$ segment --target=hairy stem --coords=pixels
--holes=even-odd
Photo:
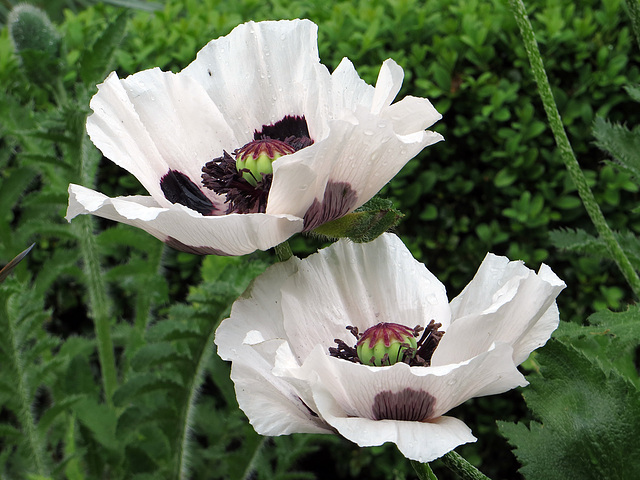
[[[18,393],[19,411],[19,415],[20,423],[23,428],[26,435],[26,441],[33,455],[34,465],[38,474],[42,476],[47,476],[48,470],[45,459],[45,445],[38,431],[32,409],[27,381],[27,372],[25,368],[21,353],[20,344],[18,337],[17,327],[10,315],[7,315],[7,329],[5,333],[8,337],[10,348],[9,357],[12,367],[16,374],[16,389]]]
[[[80,248],[84,260],[83,269],[88,287],[90,315],[94,322],[99,359],[106,403],[112,406],[112,397],[117,385],[117,375],[113,344],[111,336],[110,313],[110,304],[107,294],[106,284],[102,272],[100,259],[94,235],[93,217],[85,214],[73,221],[79,230]],[[90,188],[95,186],[95,175],[100,157],[94,154],[88,147],[88,138],[84,131],[84,120],[76,130],[77,137],[77,156],[80,160],[80,180],[82,184]]]
[[[269,439],[266,437],[262,437],[262,438],[255,448],[254,452],[249,461],[242,477],[242,480],[248,480],[253,478],[253,474],[256,468],[256,462]]]
[[[461,456],[454,451],[450,451],[440,459],[445,466],[450,470],[454,472],[463,480],[491,480]]]
[[[189,434],[191,427],[196,406],[196,402],[200,387],[203,381],[206,367],[213,353],[215,332],[219,322],[211,322],[211,328],[204,343],[196,356],[197,362],[195,371],[187,388],[187,398],[178,421],[180,426],[178,443],[180,446],[177,455],[177,461],[175,464],[175,471],[172,478],[179,478],[182,480],[189,478],[189,473],[188,468],[190,452],[189,447]]]
[[[436,476],[433,472],[429,464],[427,463],[421,463],[414,460],[410,460],[411,464],[414,470],[418,476],[420,480],[437,480]]]
[[[610,255],[614,260],[630,286],[637,297],[640,297],[640,278],[635,270],[610,229],[579,165],[566,134],[546,73],[532,26],[529,20],[522,0],[508,0],[519,28],[541,99],[552,131],[566,167],[577,189],[584,206],[599,234],[606,246]]]

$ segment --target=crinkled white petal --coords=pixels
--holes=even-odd
[[[341,240],[311,256],[299,264],[297,272],[281,285],[281,302],[286,336],[299,359],[303,361],[316,345],[323,345],[326,352],[336,337],[349,342],[356,339],[345,329],[348,325],[355,326],[362,332],[380,322],[400,323],[412,328],[418,325],[425,326],[432,319],[446,327],[449,323],[450,313],[445,287],[423,264],[415,260],[401,240],[393,234],[384,234],[373,241],[365,244]]]
[[[349,416],[375,419],[374,410],[375,399],[381,392],[398,393],[407,388],[430,395],[435,398],[429,419],[437,418],[470,398],[501,393],[519,386],[527,386],[527,382],[511,360],[512,350],[509,345],[502,344],[466,362],[438,367],[411,367],[401,362],[388,367],[375,367],[359,364],[329,356],[328,352],[321,346],[317,346],[299,368],[292,367],[287,373],[282,368],[278,374],[305,380],[311,384],[314,391],[317,383],[331,392],[336,401]]]
[[[315,143],[291,156],[282,157],[273,164],[274,175],[267,208],[267,213],[289,213],[303,217],[314,201],[322,202],[327,183],[346,183],[356,195],[355,201],[348,205],[350,212],[371,198],[398,173],[405,164],[427,146],[444,140],[440,134],[424,130],[441,117],[428,101],[418,101],[411,97],[389,106],[401,86],[403,75],[402,69],[392,60],[386,60],[382,66],[376,87],[373,91],[358,83],[352,65],[343,61],[334,74],[338,74],[333,84],[332,97],[333,106],[338,112],[332,112],[327,138],[315,139]],[[351,105],[351,110],[343,109],[341,115],[338,110],[340,104]],[[304,192],[291,188],[291,184],[304,186]],[[356,89],[357,94],[349,93]]]
[[[302,219],[287,215],[247,214],[234,214],[219,216],[204,216],[182,205],[173,205],[168,208],[161,207],[152,198],[135,196],[110,198],[100,193],[72,183],[69,187],[69,205],[66,217],[68,221],[80,214],[91,214],[141,228],[162,241],[183,250],[199,253],[214,253],[224,255],[244,255],[259,249],[265,250],[279,244],[294,234],[302,230]]]
[[[511,344],[514,349],[514,362],[519,365],[528,357],[532,350],[544,344],[558,323],[558,312],[555,306],[555,298],[566,285],[546,266],[542,266],[540,275],[525,267],[522,262],[510,262],[507,258],[488,254],[483,262],[474,278],[458,297],[451,302],[452,322],[437,348],[432,359],[432,365],[443,365],[463,361],[489,349],[492,344],[500,342]]]
[[[202,166],[209,161],[222,155],[223,151],[236,149],[239,143],[218,108],[210,99],[201,85],[189,77],[161,71],[157,68],[140,72],[120,80],[114,72],[98,88],[98,93],[91,99],[91,107],[94,112],[87,120],[87,130],[93,142],[105,156],[134,175],[161,206],[171,206],[160,188],[160,180],[171,169],[186,174],[215,204],[223,204],[223,199],[208,189],[201,187]]]
[[[285,381],[271,374],[275,353],[279,344],[275,340],[259,346],[260,355],[257,348],[237,346],[238,355],[232,363],[231,377],[235,386],[237,400],[240,407],[247,416],[251,424],[259,434],[274,436],[295,433],[333,433],[328,425],[312,413],[299,396],[291,382]]]
[[[329,392],[324,389],[318,389],[315,393],[316,404],[322,417],[343,436],[362,447],[377,446],[389,442],[395,443],[402,454],[409,459],[424,463],[433,461],[462,444],[476,441],[469,428],[462,421],[452,417],[443,416],[428,422],[414,422],[387,420],[376,421],[365,418],[347,416],[335,401]]]
[[[311,413],[308,406],[303,403],[301,396],[311,397],[306,393],[299,394],[294,383],[277,377],[271,373],[278,357],[289,369],[298,364],[283,336],[282,317],[279,305],[279,290],[283,281],[292,273],[296,271],[298,259],[273,265],[262,274],[233,305],[230,319],[223,320],[216,331],[215,340],[220,357],[232,362],[231,378],[234,382],[239,406],[243,410],[258,433],[265,435],[278,435],[292,433],[326,433],[330,428]]]
[[[198,54],[196,60],[180,73],[194,78],[200,83],[228,121],[240,142],[239,147],[252,140],[254,131],[280,120],[286,116],[305,115],[312,138],[324,137],[324,115],[326,107],[326,93],[329,89],[330,73],[320,62],[317,47],[317,26],[308,20],[285,21],[249,22],[238,26],[228,35],[209,42]]]

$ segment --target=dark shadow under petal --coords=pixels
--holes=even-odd
[[[173,248],[180,251],[197,255],[210,255],[227,256],[231,255],[215,248],[206,246],[193,246],[187,245],[172,237],[167,237],[164,243]]]
[[[356,204],[357,200],[357,195],[349,183],[343,182],[333,182],[329,181],[326,186],[322,202],[315,200],[304,215],[304,227],[303,232],[307,232],[329,221],[343,216],[349,212]]]
[[[424,391],[407,388],[399,392],[395,393],[388,391],[383,391],[376,395],[372,409],[373,418],[377,420],[383,420],[422,421],[430,419],[434,410],[436,400],[434,396]]]
[[[173,170],[169,170],[160,180],[161,189],[165,196],[171,203],[183,205],[206,216],[214,215],[217,209],[210,200],[191,179],[181,172]]]

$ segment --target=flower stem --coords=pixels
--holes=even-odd
[[[438,480],[428,463],[421,463],[414,460],[410,460],[411,464],[414,470],[418,476],[420,480]]]
[[[293,254],[288,241],[285,241],[280,244],[275,246],[274,249],[279,261],[284,262],[291,258]]]
[[[450,470],[458,475],[463,480],[491,480],[461,456],[454,451],[450,451],[442,457],[440,459],[443,464]]]
[[[611,257],[616,263],[636,296],[640,298],[640,278],[609,227],[580,167],[571,146],[560,117],[546,73],[532,26],[529,20],[522,0],[508,0],[519,28],[541,99],[552,131],[566,167],[577,189],[584,206],[599,234],[604,242]]]
[[[76,220],[79,236],[81,253],[84,261],[84,273],[88,288],[91,318],[93,319],[97,343],[99,360],[105,394],[106,403],[112,406],[112,397],[117,385],[117,374],[113,342],[111,336],[110,313],[110,303],[106,290],[106,285],[101,268],[100,259],[93,229],[93,218],[89,216],[83,216]],[[95,182],[95,175],[99,159],[98,155],[93,155],[87,144],[89,138],[84,132],[84,121],[79,124],[76,132],[78,144],[76,153],[80,159],[80,178],[83,185],[93,186]]]

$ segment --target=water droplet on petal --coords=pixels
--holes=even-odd
[[[364,135],[371,136],[375,133],[371,130],[367,130],[369,129],[363,131]]]

